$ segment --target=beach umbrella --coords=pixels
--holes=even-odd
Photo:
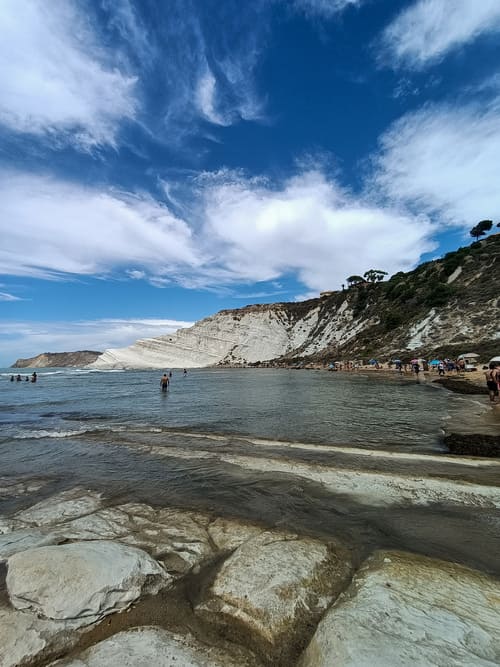
[[[378,363],[376,359],[370,359],[369,362],[369,364],[374,365]]]
[[[440,361],[442,360],[436,359],[435,359],[430,362],[430,365],[435,366],[433,365],[438,365],[443,362]]]
[[[393,358],[392,363],[401,363],[403,362],[399,359],[394,359]]]
[[[495,356],[489,360],[488,365],[491,363],[499,363],[500,365],[500,356]]]
[[[474,353],[466,353],[458,356],[458,359],[475,358],[477,358],[481,355]]]

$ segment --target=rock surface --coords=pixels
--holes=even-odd
[[[59,650],[67,649],[76,642],[76,636],[70,632],[63,624],[48,620],[40,619],[35,615],[5,608],[0,608],[0,667],[18,667],[19,665],[32,664],[33,659],[37,658],[44,654],[48,653],[57,645]]]
[[[32,368],[55,367],[81,367],[93,362],[100,356],[101,352],[91,351],[77,351],[75,352],[43,353],[32,358],[18,359],[12,366],[12,368]]]
[[[150,627],[142,627],[132,630],[119,633],[97,644],[84,652],[76,658],[71,660],[63,660],[53,663],[53,667],[192,667],[244,667],[248,664],[244,658],[240,658],[237,662],[220,650],[206,646],[187,636],[181,636],[161,629]],[[252,661],[252,665],[256,666],[256,662]]]
[[[13,555],[8,559],[7,588],[11,604],[18,610],[31,610],[47,619],[73,621],[83,626],[99,620],[111,613],[123,610],[145,593],[155,593],[171,584],[171,577],[147,554],[138,549],[121,544],[103,540],[96,542],[84,542],[30,549]]]
[[[26,524],[35,526],[48,525],[83,516],[96,511],[101,505],[101,494],[97,493],[77,487],[70,490],[64,491],[36,504],[25,510],[21,511],[16,514],[16,519]]]
[[[454,564],[409,554],[382,551],[370,559],[357,573],[350,587],[324,617],[300,662],[300,667],[414,667],[492,667],[500,665],[500,581],[476,571]]]
[[[314,622],[348,581],[351,568],[346,553],[336,553],[334,549],[318,541],[289,534],[266,532],[242,544],[223,564],[205,601],[198,605],[196,613],[208,623],[224,628],[224,633],[236,638],[240,635],[246,636],[250,645],[256,645],[265,657],[283,660],[293,651],[310,623]]]

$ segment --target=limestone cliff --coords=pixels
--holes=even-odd
[[[74,352],[50,353],[44,353],[31,358],[19,359],[12,365],[12,368],[31,368],[54,367],[82,367],[92,363],[100,356],[101,352],[91,351],[78,351]]]
[[[366,283],[344,291],[328,292],[322,297],[304,302],[254,305],[235,310],[224,310],[174,334],[138,341],[129,347],[105,351],[91,366],[95,368],[146,368],[197,367],[213,365],[254,364],[262,362],[289,363],[299,360],[322,361],[334,358],[364,358],[374,355],[385,357],[395,355],[412,356],[417,353],[455,354],[466,351],[483,351],[486,358],[500,353],[500,336],[498,318],[500,271],[500,235],[496,234],[482,241],[448,254],[442,259],[426,263],[407,273],[399,273],[382,283]]]

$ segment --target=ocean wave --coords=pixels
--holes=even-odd
[[[56,428],[24,431],[16,434],[12,437],[19,440],[32,439],[57,438],[63,438],[78,437],[87,434],[94,434],[98,433],[104,435],[107,433],[134,433],[138,434],[145,433],[161,433],[165,431],[161,427],[145,425],[133,425],[121,424],[119,425],[98,425],[86,426],[76,429],[58,429]]]

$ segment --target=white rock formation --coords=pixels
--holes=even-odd
[[[320,309],[317,299],[298,313],[285,304],[275,304],[256,306],[230,311],[222,311],[187,328],[165,336],[140,340],[126,348],[106,350],[90,367],[100,369],[202,367],[218,364],[242,364],[273,359],[300,349],[302,354],[312,354],[332,343],[343,344],[365,328],[373,324],[372,320],[360,318],[356,319],[345,300],[337,311],[331,311],[327,319],[320,319]]]
[[[33,664],[33,660],[50,651],[57,645],[59,651],[69,648],[77,641],[77,636],[73,633],[63,624],[53,621],[38,618],[35,614],[26,613],[7,608],[0,608],[0,667],[16,667],[27,664]]]
[[[88,649],[75,659],[57,661],[52,667],[197,667],[245,667],[246,661],[243,656],[236,661],[221,650],[202,644],[191,637],[178,635],[159,628],[147,627],[141,627],[133,630],[121,632],[107,639]],[[257,667],[257,663],[252,661],[252,666]]]
[[[343,587],[349,578],[351,566],[346,553],[337,553],[322,542],[289,534],[265,532],[243,544],[224,562],[211,588],[207,599],[197,606],[196,613],[208,623],[224,628],[224,635],[231,631],[235,637],[244,634],[259,647],[262,654],[269,658],[277,657],[286,658],[309,623],[314,622]]]
[[[10,602],[17,610],[32,610],[46,618],[54,620],[75,621],[82,626],[90,624],[111,613],[125,609],[143,593],[155,593],[171,584],[172,579],[149,555],[139,549],[108,541],[75,543],[31,549],[15,554],[8,559],[8,570],[6,581]]]
[[[68,491],[64,491],[36,504],[25,510],[17,513],[16,519],[26,524],[36,526],[47,525],[82,516],[96,511],[101,505],[101,494],[100,494],[77,487]]]
[[[454,564],[410,554],[383,552],[370,559],[355,576],[351,585],[324,617],[300,662],[300,667],[409,667],[492,667],[500,665],[500,581],[476,571]]]

